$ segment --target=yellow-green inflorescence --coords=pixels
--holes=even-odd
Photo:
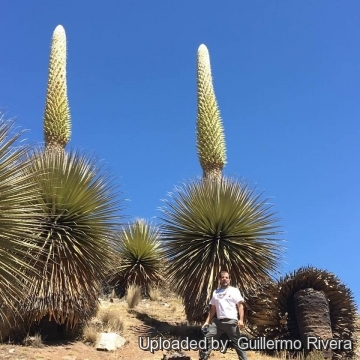
[[[58,25],[54,31],[52,39],[50,58],[48,81],[44,117],[44,135],[46,148],[53,147],[63,149],[70,140],[71,130],[70,113],[67,95],[66,68],[66,35],[63,26]]]
[[[226,163],[226,148],[224,131],[217,102],[214,91],[213,82],[211,72],[210,60],[208,48],[203,44],[199,46],[197,56],[197,94],[198,98],[197,121],[197,149],[199,160],[203,170],[203,174],[204,178],[221,178],[223,168]]]

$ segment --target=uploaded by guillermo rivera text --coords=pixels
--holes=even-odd
[[[353,345],[351,340],[333,339],[328,339],[324,340],[319,337],[311,337],[310,335],[304,345],[300,340],[283,340],[278,339],[274,340],[264,337],[260,337],[249,339],[246,337],[240,337],[238,341],[239,347],[243,350],[252,350],[256,351],[261,350],[290,350],[288,351],[307,349],[322,350],[353,350]],[[182,350],[186,351],[191,350],[196,351],[200,349],[206,350],[208,346],[205,339],[199,340],[190,339],[187,337],[182,340],[161,338],[163,337],[154,338],[139,336],[138,341],[139,348],[145,351],[149,351],[153,353],[156,351],[166,351],[171,350],[178,351]],[[228,344],[228,340],[223,341],[223,340],[210,339],[209,346],[214,350],[218,350],[224,353],[226,350]]]

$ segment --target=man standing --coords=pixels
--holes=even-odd
[[[221,271],[219,275],[220,287],[214,291],[210,303],[211,307],[206,320],[201,329],[208,327],[208,331],[205,336],[207,343],[207,350],[199,350],[199,360],[206,360],[209,358],[211,351],[211,339],[218,340],[223,333],[226,333],[231,341],[233,346],[237,353],[239,360],[247,360],[247,356],[244,350],[241,349],[238,343],[240,336],[240,329],[244,329],[244,299],[237,288],[230,286],[230,274],[226,271]]]

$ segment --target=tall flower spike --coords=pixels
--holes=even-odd
[[[197,119],[197,149],[199,160],[203,170],[203,178],[221,178],[223,168],[226,163],[226,149],[224,131],[214,91],[211,70],[209,53],[206,46],[203,44],[199,46],[197,56],[197,94],[198,98]]]
[[[54,31],[52,39],[47,90],[44,117],[44,130],[45,144],[47,149],[54,148],[61,150],[65,148],[70,139],[71,132],[70,113],[67,95],[66,70],[66,36],[65,31],[62,25],[58,25]]]

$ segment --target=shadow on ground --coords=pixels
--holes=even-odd
[[[204,339],[201,329],[200,325],[190,325],[184,322],[172,323],[157,320],[157,319],[149,316],[148,314],[140,312],[136,310],[131,311],[135,316],[135,317],[143,322],[145,326],[134,327],[133,330],[137,332],[139,336],[148,336],[151,338],[161,337],[168,338],[175,338],[179,340],[186,340],[186,339],[199,341]],[[226,339],[228,345],[227,350],[233,349],[231,342],[226,334],[222,334],[219,340],[225,343]]]

